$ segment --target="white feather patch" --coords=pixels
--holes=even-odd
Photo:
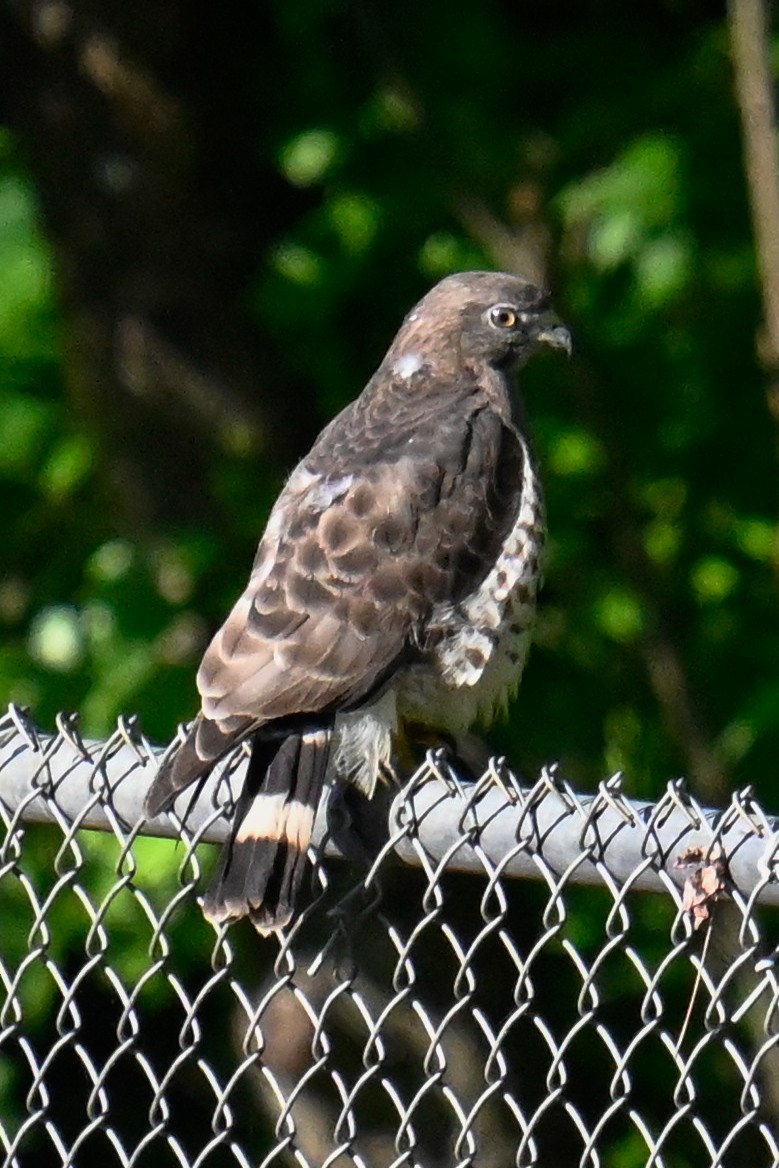
[[[397,731],[396,697],[393,690],[388,690],[372,704],[353,712],[339,714],[336,719],[335,727],[337,743],[335,758],[335,769],[338,775],[352,782],[370,798],[373,793],[381,766],[390,764],[393,737]]]
[[[346,495],[354,481],[354,474],[331,478],[310,471],[302,463],[295,470],[288,481],[285,490],[285,495],[290,493],[300,498],[307,509],[319,512],[327,510],[332,504]],[[284,495],[279,500],[283,503]]]
[[[423,368],[423,360],[418,354],[410,353],[401,356],[395,361],[392,367],[393,372],[398,376],[404,379],[408,379]]]
[[[236,842],[243,842],[250,839],[266,839],[286,842],[302,850],[306,849],[310,840],[314,821],[315,809],[297,800],[289,800],[283,792],[273,795],[258,794],[244,817],[236,834]]]

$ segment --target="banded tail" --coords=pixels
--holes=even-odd
[[[243,788],[237,803],[231,836],[224,846],[215,876],[204,900],[204,914],[216,924],[248,915],[257,929],[264,932],[283,927],[290,921],[305,870],[307,851],[326,774],[332,734],[330,728],[322,726],[274,734],[256,732]],[[179,749],[163,762],[145,798],[145,812],[150,818],[169,808],[180,791],[196,782],[201,784],[222,754],[241,737],[220,735],[219,728],[199,715]]]
[[[203,913],[216,924],[248,915],[257,931],[268,932],[287,925],[294,914],[296,899],[306,867],[306,858],[327,769],[331,737],[330,728],[319,727],[288,733],[282,740],[256,737],[244,785],[236,809],[232,835],[224,847],[217,871],[204,899]]]

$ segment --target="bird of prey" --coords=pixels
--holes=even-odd
[[[548,293],[516,275],[475,271],[445,277],[409,312],[382,362],[362,393],[323,430],[310,452],[292,473],[271,512],[247,586],[208,648],[196,678],[203,705],[179,749],[165,757],[144,804],[150,818],[168,809],[181,790],[204,779],[219,760],[244,738],[252,741],[252,755],[230,835],[203,909],[215,923],[248,915],[260,932],[281,928],[290,921],[325,777],[351,782],[370,797],[381,775],[393,775],[406,742],[421,726],[454,740],[476,722],[489,724],[519,682],[528,647],[545,529],[541,487],[523,410],[510,375],[544,344],[570,351],[570,335],[551,311]]]

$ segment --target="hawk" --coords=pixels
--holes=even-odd
[[[570,350],[570,335],[551,311],[548,293],[516,275],[476,271],[444,278],[410,311],[377,371],[359,396],[333,420],[290,476],[272,510],[246,588],[205,653],[196,679],[203,705],[178,750],[165,757],[145,799],[149,818],[169,808],[181,790],[203,779],[238,742],[251,737],[253,751],[231,832],[203,909],[215,923],[248,915],[261,932],[283,927],[291,918],[325,776],[351,782],[370,797],[381,774],[392,774],[406,736],[423,727],[454,739],[476,722],[489,723],[517,686],[526,656],[534,611],[544,530],[542,490],[521,403],[512,390],[511,374],[543,345]]]

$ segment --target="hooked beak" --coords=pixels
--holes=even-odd
[[[536,342],[548,345],[553,348],[564,350],[569,358],[572,352],[572,339],[570,331],[555,317],[550,314],[548,318],[539,322],[539,328],[535,335]]]

